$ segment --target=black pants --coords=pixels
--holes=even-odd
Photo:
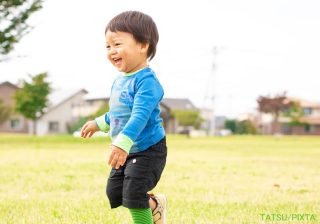
[[[167,152],[166,139],[165,137],[157,143],[146,150],[141,152],[129,154],[125,164],[118,169],[112,168],[108,181],[106,191],[112,209],[122,205],[128,208],[149,208],[149,196],[147,192],[153,189],[159,181],[166,162]]]

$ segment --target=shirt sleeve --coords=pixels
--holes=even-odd
[[[112,145],[114,145],[121,148],[129,153],[130,149],[137,138],[145,127],[153,111],[157,106],[161,100],[163,96],[164,92],[162,87],[158,80],[153,76],[146,76],[136,83],[136,93],[134,97],[132,112],[130,118],[123,129],[116,138]]]
[[[95,117],[95,121],[97,125],[100,130],[100,131],[107,132],[108,132],[110,125],[109,113],[108,112],[103,115],[96,118]]]

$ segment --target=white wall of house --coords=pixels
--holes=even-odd
[[[79,105],[83,103],[83,97],[86,93],[83,91],[79,91],[79,92],[68,98],[68,99],[63,101],[59,104],[52,108],[37,121],[37,128],[36,132],[37,135],[58,134],[64,134],[68,133],[67,125],[75,121],[79,118],[74,115],[73,108],[75,105]]]
[[[92,100],[90,101],[86,101],[81,104],[77,105],[74,106],[72,110],[73,115],[77,117],[85,117],[90,115],[94,113],[99,110],[104,103],[106,103],[106,100],[98,100],[96,101]]]

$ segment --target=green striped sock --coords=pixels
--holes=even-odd
[[[130,212],[132,216],[134,224],[153,224],[153,220],[152,215],[151,208],[146,208],[148,209],[129,209]]]

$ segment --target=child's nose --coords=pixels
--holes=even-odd
[[[110,55],[118,53],[116,52],[118,51],[114,48],[110,48],[109,53]]]

